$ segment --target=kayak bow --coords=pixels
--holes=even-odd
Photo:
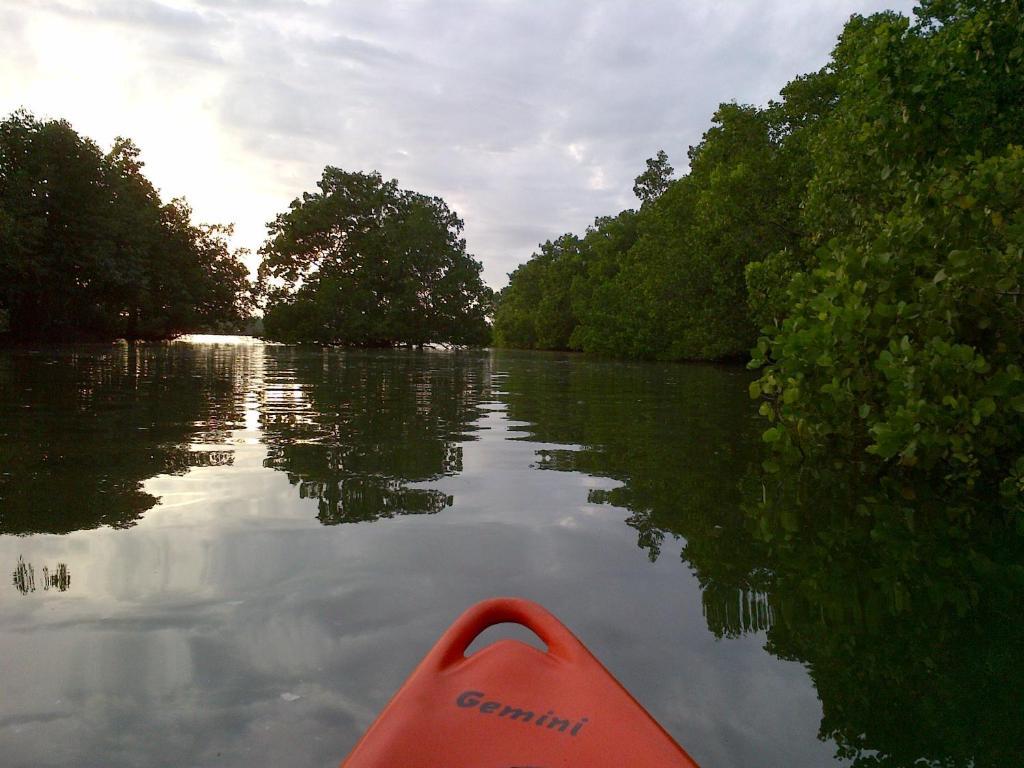
[[[538,604],[518,598],[497,598],[477,603],[455,621],[417,667],[342,764],[342,768],[493,768],[573,766],[581,768],[621,768],[625,766],[655,766],[667,768],[698,768],[691,758],[560,621]],[[509,622],[529,627],[547,646],[547,653],[516,640],[502,639],[466,657],[465,652],[474,639],[489,626]]]

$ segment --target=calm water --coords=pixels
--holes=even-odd
[[[901,537],[832,513],[828,500],[771,506],[760,472],[759,431],[743,369],[610,363],[546,354],[408,352],[366,353],[195,341],[151,346],[68,347],[0,352],[0,563],[8,575],[0,597],[0,760],[4,766],[89,765],[335,766],[445,627],[470,603],[510,593],[539,600],[563,620],[705,768],[723,766],[934,765],[1019,765],[1024,727],[1022,614],[1024,581],[1018,552],[998,542],[967,557],[962,541]]]

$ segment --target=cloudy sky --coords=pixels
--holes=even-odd
[[[0,0],[0,110],[4,115],[23,105],[40,117],[62,117],[106,148],[117,134],[130,136],[141,146],[148,174],[165,197],[186,196],[201,220],[236,223],[236,245],[258,249],[268,220],[303,190],[312,189],[324,165],[367,171],[375,169],[411,189],[441,196],[464,217],[469,250],[484,262],[486,280],[495,287],[544,240],[566,231],[582,231],[594,217],[633,206],[632,180],[660,147],[681,170],[687,146],[697,142],[720,101],[766,103],[791,76],[821,67],[848,15],[890,8],[910,14],[912,0],[352,0]]]

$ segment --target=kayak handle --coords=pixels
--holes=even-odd
[[[579,640],[559,620],[538,604],[522,598],[500,597],[482,601],[467,609],[444,634],[436,645],[431,655],[439,668],[444,669],[466,658],[465,652],[476,637],[489,627],[503,623],[513,623],[521,625],[533,631],[547,646],[549,654],[564,661],[571,662],[589,654]]]

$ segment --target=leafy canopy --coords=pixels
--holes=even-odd
[[[925,2],[916,25],[892,13],[851,20],[829,66],[837,86],[837,103],[810,145],[816,169],[804,202],[808,242],[818,245],[807,270],[794,273],[784,291],[785,317],[759,341],[753,360],[763,374],[751,393],[766,398],[761,410],[775,422],[763,436],[787,461],[824,450],[901,477],[929,476],[958,487],[1001,488],[1018,512],[1024,484],[1024,375],[1021,370],[1024,315],[1020,302],[1024,239],[1024,45],[1024,18],[1020,2]]]
[[[0,121],[0,331],[18,339],[116,338],[161,338],[243,319],[249,312],[248,273],[237,253],[228,252],[229,227],[192,224],[190,210],[183,199],[164,204],[144,173],[139,149],[128,139],[119,138],[105,155],[92,140],[81,137],[66,121],[41,121],[21,110]]]
[[[646,170],[636,177],[633,189],[634,194],[643,203],[647,203],[659,197],[669,186],[674,169],[669,162],[667,153],[663,150],[659,150],[654,158],[649,158],[646,162]]]
[[[284,341],[307,341],[372,347],[428,343],[479,344],[487,342],[491,292],[481,281],[481,264],[466,253],[461,221],[442,199],[400,189],[396,180],[384,181],[379,173],[348,172],[327,166],[315,192],[303,194],[269,224],[269,236],[260,252],[259,285],[266,302],[265,331],[269,338]]]

